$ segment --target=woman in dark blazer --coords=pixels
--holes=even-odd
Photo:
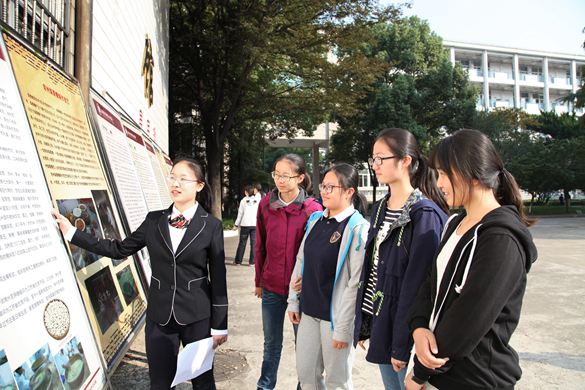
[[[181,158],[175,162],[171,173],[167,178],[169,193],[174,203],[169,209],[150,212],[140,227],[123,241],[100,239],[72,227],[69,221],[55,210],[53,212],[66,239],[75,245],[99,254],[115,259],[128,257],[146,246],[149,250],[152,270],[145,331],[146,347],[152,389],[169,390],[174,377],[180,341],[183,345],[213,336],[215,348],[227,340],[227,294],[222,222],[205,211],[211,206],[211,190],[206,184],[203,168],[198,161],[188,158]],[[192,380],[193,389],[215,389],[213,369]]]

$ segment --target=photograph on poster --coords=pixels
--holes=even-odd
[[[111,240],[115,240],[122,241],[121,236],[114,216],[113,209],[106,190],[92,190],[91,192],[97,206],[98,214],[103,230],[105,237]],[[112,259],[113,266],[116,267],[126,259]]]
[[[98,220],[95,207],[91,198],[83,198],[81,199],[65,199],[57,200],[57,204],[59,212],[69,219],[72,225],[83,231],[87,232],[98,238],[104,238]],[[68,243],[77,272],[78,271],[100,259],[102,256],[85,250],[72,244]]]
[[[0,350],[0,389],[5,390],[16,390],[16,384],[6,356],[5,350]]]
[[[123,309],[112,275],[110,271],[110,267],[106,267],[85,280],[85,284],[91,303],[93,309],[100,327],[101,332],[104,333],[108,330],[110,326],[116,322]]]
[[[48,343],[38,350],[31,356],[20,366],[14,371],[14,375],[18,389],[21,390],[27,389],[32,390],[62,390],[64,387],[60,380],[59,374],[52,356]]]
[[[54,357],[60,376],[62,382],[66,390],[75,390],[80,388],[90,375],[90,371],[87,362],[83,353],[83,349],[79,341],[77,336],[74,336]]]
[[[108,194],[106,190],[92,190],[91,192],[93,197],[95,200],[97,207],[99,219],[102,224],[105,237],[109,239],[121,240],[121,236],[115,220],[112,206],[109,199]]]
[[[121,271],[116,274],[126,305],[130,305],[130,304],[138,295],[138,289],[134,277],[130,268],[130,266],[125,266]]]

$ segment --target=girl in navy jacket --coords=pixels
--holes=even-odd
[[[385,389],[404,389],[405,368],[414,344],[406,323],[407,315],[431,264],[434,253],[438,245],[448,209],[444,199],[436,187],[434,172],[429,169],[426,157],[420,154],[414,136],[405,129],[386,129],[380,133],[374,145],[373,157],[368,160],[380,183],[389,185],[389,193],[373,207],[363,267],[357,297],[354,342],[364,348],[364,340],[370,339],[366,360],[379,364]]]

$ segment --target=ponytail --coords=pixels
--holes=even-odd
[[[498,185],[495,194],[496,199],[500,205],[512,205],[516,207],[526,227],[532,226],[538,221],[527,217],[524,211],[524,204],[521,196],[519,187],[513,175],[503,167],[498,174]]]
[[[359,179],[359,174],[355,167],[346,163],[338,163],[329,168],[324,172],[323,177],[332,171],[336,176],[341,187],[346,190],[353,188],[354,192],[351,199],[351,202],[354,207],[362,216],[366,217],[368,202],[364,195],[358,191]]]
[[[394,154],[403,158],[409,155],[412,160],[408,170],[411,184],[414,188],[418,188],[426,197],[436,203],[446,214],[450,214],[449,207],[441,191],[438,189],[436,175],[434,171],[430,169],[427,157],[420,154],[416,140],[413,134],[408,130],[396,128],[382,130],[374,142],[383,141]]]
[[[450,136],[442,139],[434,148],[430,156],[430,167],[443,170],[453,184],[455,174],[466,184],[464,198],[472,191],[474,179],[487,188],[491,189],[497,202],[501,205],[510,205],[515,206],[525,226],[530,227],[537,221],[527,217],[524,212],[522,199],[518,185],[513,175],[504,168],[503,162],[493,144],[486,135],[476,130],[468,129],[461,129]]]
[[[351,199],[354,207],[361,215],[365,217],[367,212],[367,210],[368,202],[365,196],[356,189]]]
[[[302,157],[297,154],[293,153],[288,153],[278,158],[275,162],[273,169],[276,169],[276,164],[280,161],[285,161],[289,163],[297,175],[304,175],[304,178],[300,184],[299,182],[299,186],[308,192],[311,187],[311,181],[310,177],[307,173],[306,163]]]
[[[198,182],[203,183],[204,185],[201,191],[197,192],[195,200],[199,203],[204,210],[208,212],[212,209],[213,199],[213,193],[211,188],[207,182],[204,168],[202,164],[197,160],[193,158],[187,157],[180,157],[175,159],[173,163],[173,168],[177,163],[183,162],[187,164],[193,173],[196,178]]]
[[[435,171],[430,168],[428,162],[428,158],[423,155],[419,155],[418,159],[413,161],[411,164],[411,185],[415,188],[419,188],[424,195],[435,203],[448,215],[450,214],[450,209],[442,193],[437,186],[437,180]]]

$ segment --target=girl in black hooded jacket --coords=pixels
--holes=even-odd
[[[528,228],[535,222],[524,216],[521,196],[514,178],[504,167],[502,161],[490,140],[483,133],[473,130],[461,130],[439,142],[428,160],[439,172],[438,185],[451,207],[465,206],[465,211],[452,216],[446,226],[427,279],[423,284],[409,314],[408,324],[415,342],[415,354],[405,381],[408,390],[433,389],[513,389],[521,374],[518,355],[508,343],[519,321],[522,301],[526,286],[526,275],[538,255]]]

